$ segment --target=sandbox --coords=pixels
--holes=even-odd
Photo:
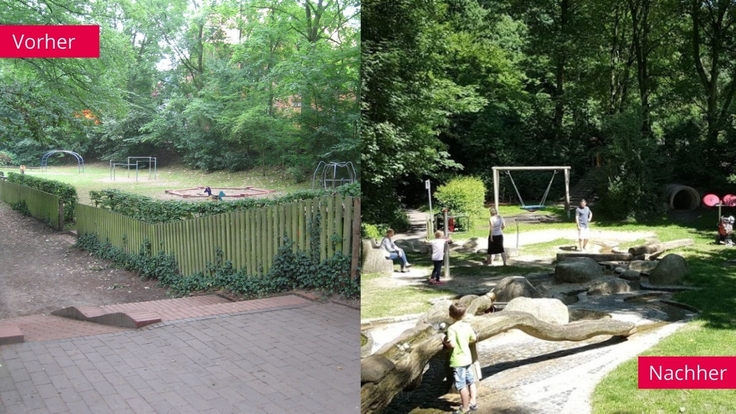
[[[213,195],[218,195],[221,191],[225,193],[225,198],[238,198],[258,196],[267,195],[276,191],[249,186],[247,187],[210,187]],[[191,188],[172,190],[166,190],[165,193],[185,198],[207,198],[209,197],[204,191],[206,187],[201,186]]]

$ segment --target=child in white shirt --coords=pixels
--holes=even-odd
[[[430,283],[435,284],[441,284],[440,278],[446,247],[448,243],[452,243],[452,240],[444,237],[444,233],[441,231],[436,231],[434,240],[430,241],[432,248],[432,259],[434,266],[430,279]]]

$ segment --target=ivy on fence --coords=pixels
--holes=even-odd
[[[144,196],[128,193],[113,189],[108,189],[99,191],[90,191],[90,197],[96,207],[105,208],[123,215],[153,224],[185,220],[229,212],[289,203],[329,195],[334,192],[322,190],[314,191],[307,190],[294,192],[280,197],[266,198],[247,198],[234,201],[222,202],[201,202],[197,203],[171,200],[163,201]],[[346,196],[360,196],[360,190],[359,183],[339,187],[333,191]]]
[[[78,198],[77,192],[75,187],[69,184],[28,175],[8,172],[8,182],[19,184],[41,191],[55,195],[61,198],[64,204],[64,222],[68,223],[75,222],[75,209]]]
[[[360,293],[360,281],[350,277],[350,258],[338,252],[335,256],[320,262],[318,256],[310,255],[302,251],[293,252],[293,242],[287,239],[276,255],[273,266],[268,273],[259,275],[248,275],[242,270],[235,269],[230,261],[224,261],[222,249],[216,249],[216,263],[209,263],[205,271],[186,276],[179,275],[176,257],[161,252],[152,255],[150,242],[144,243],[136,254],[128,254],[123,249],[112,246],[109,242],[101,243],[95,234],[85,234],[78,239],[76,246],[89,251],[98,257],[112,261],[128,270],[138,273],[142,278],[157,279],[162,286],[168,287],[177,295],[183,296],[195,291],[202,291],[224,289],[249,297],[259,297],[295,289],[319,289],[332,294],[341,294],[349,298],[359,297]]]

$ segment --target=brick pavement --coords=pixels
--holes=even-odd
[[[137,330],[130,330],[65,319],[83,325],[96,325],[118,331],[90,336],[36,341],[0,346],[0,414],[53,413],[358,413],[359,407],[359,311],[335,303],[319,304],[292,295],[258,301],[208,304],[201,306],[203,312],[231,312],[212,316],[185,316],[189,319],[170,320]]]

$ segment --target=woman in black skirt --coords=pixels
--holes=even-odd
[[[489,220],[488,256],[485,264],[492,265],[494,255],[501,255],[502,261],[505,267],[507,264],[507,258],[503,244],[503,229],[505,229],[505,223],[502,217],[500,216],[495,208],[491,208],[490,211],[491,216]]]

